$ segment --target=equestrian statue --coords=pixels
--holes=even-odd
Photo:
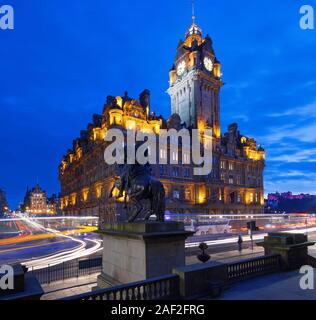
[[[165,191],[162,183],[151,175],[151,169],[148,163],[144,165],[138,163],[136,159],[136,164],[127,164],[126,157],[123,165],[119,165],[119,176],[115,182],[110,193],[110,198],[113,198],[113,192],[115,188],[119,190],[119,192],[116,198],[122,198],[124,195],[124,207],[129,215],[128,222],[134,222],[143,211],[144,209],[143,200],[149,200],[150,204],[148,212],[147,211],[143,220],[148,221],[152,215],[156,215],[156,222],[164,222],[165,206]],[[128,202],[126,201],[128,196]]]

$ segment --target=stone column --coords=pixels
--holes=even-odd
[[[174,268],[185,266],[185,239],[194,233],[185,231],[183,223],[175,222],[140,222],[138,223],[117,223],[105,225],[102,229],[103,239],[103,258],[102,273],[98,278],[98,288],[105,288],[110,286],[143,280],[164,275],[171,274]]]

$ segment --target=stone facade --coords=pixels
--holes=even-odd
[[[179,43],[177,48],[175,61],[170,72],[170,85],[168,90],[171,100],[171,107],[172,113],[179,114],[181,119],[186,125],[200,128],[211,127],[214,133],[214,137],[220,139],[220,120],[219,116],[220,102],[220,89],[223,84],[220,72],[220,64],[217,59],[214,52],[211,38],[207,35],[203,40],[201,31],[193,19],[192,25],[186,35],[186,40]]]
[[[170,150],[166,153],[162,150],[157,150],[157,158],[179,158],[179,164],[152,165],[153,174],[165,185],[168,211],[176,213],[239,214],[251,213],[255,214],[262,213],[264,203],[263,176],[265,151],[259,146],[254,139],[241,135],[236,124],[230,125],[227,133],[221,135],[220,124],[220,90],[223,84],[220,71],[221,66],[215,55],[211,38],[207,36],[203,39],[201,30],[193,21],[184,40],[179,43],[174,64],[170,72],[169,93],[171,100],[172,116],[167,120],[151,111],[149,90],[142,91],[138,100],[130,98],[126,92],[124,96],[108,97],[101,115],[94,115],[92,122],[80,133],[80,137],[73,141],[73,146],[63,158],[59,168],[61,187],[61,208],[65,213],[75,215],[99,215],[101,222],[119,221],[123,199],[116,201],[108,199],[116,174],[116,168],[105,164],[104,151],[107,144],[104,139],[109,128],[117,127],[122,129],[149,130],[159,135],[160,130],[173,128],[178,130],[182,128],[203,130],[212,128],[213,168],[211,174],[204,176],[193,176],[193,165],[181,163],[183,151],[180,144],[178,155],[171,154]]]
[[[51,198],[47,198],[46,192],[37,184],[34,188],[30,189],[27,186],[27,189],[24,200],[23,206],[23,210],[28,213],[31,214],[37,215],[56,214],[58,209],[58,200],[56,196],[54,194]]]
[[[7,212],[9,209],[8,203],[6,198],[6,194],[5,191],[0,189],[0,214],[3,213]]]

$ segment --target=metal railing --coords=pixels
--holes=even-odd
[[[53,282],[66,280],[72,278],[78,278],[83,276],[87,276],[96,273],[100,273],[102,268],[102,257],[92,257],[85,259],[78,259],[52,266],[48,265],[48,267],[43,269],[35,270],[31,268],[27,271],[37,277],[38,281],[42,284],[49,284]]]
[[[151,300],[174,299],[179,298],[179,277],[176,275],[167,275],[159,277],[141,281],[120,285],[105,289],[101,289],[94,291],[62,299],[63,300]]]
[[[232,263],[227,263],[227,274],[229,282],[233,282],[237,281],[244,280],[251,277],[279,271],[280,269],[280,255],[267,255],[261,257],[253,258]]]

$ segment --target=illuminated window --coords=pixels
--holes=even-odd
[[[254,201],[254,194],[252,193],[250,193],[249,200],[250,198],[250,203],[253,203]]]
[[[85,203],[88,199],[89,189],[87,188],[85,189],[83,189],[82,192],[82,198]]]
[[[226,169],[226,162],[225,161],[221,161],[221,169]]]
[[[191,201],[191,191],[188,189],[186,189],[185,192],[185,199],[189,201],[190,199]]]
[[[229,169],[230,171],[234,170],[234,163],[233,162],[229,162]]]
[[[122,108],[123,104],[123,100],[119,95],[117,98],[116,96],[117,105]]]
[[[71,201],[72,205],[75,205],[76,203],[76,194],[75,193],[71,195]]]
[[[99,198],[102,196],[102,185],[96,185],[95,190],[96,197]]]

